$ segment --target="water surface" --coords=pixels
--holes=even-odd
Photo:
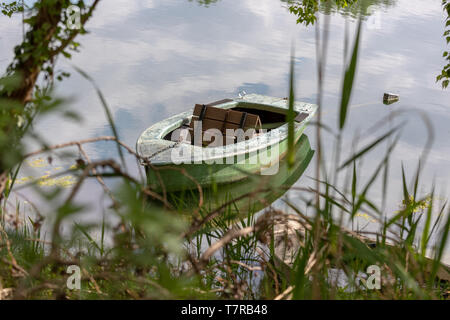
[[[107,99],[123,141],[132,147],[142,131],[156,122],[192,107],[196,103],[205,103],[229,97],[236,97],[239,91],[285,97],[288,91],[288,72],[291,43],[296,43],[296,92],[298,101],[316,102],[317,94],[315,39],[314,28],[297,25],[295,16],[288,12],[286,2],[277,0],[227,0],[205,1],[169,0],[102,1],[88,25],[89,34],[78,38],[82,46],[80,53],[76,53],[71,61],[60,59],[58,69],[72,72],[71,77],[59,84],[56,94],[73,98],[70,108],[82,115],[82,122],[78,123],[58,116],[42,117],[36,124],[36,131],[52,144],[111,134],[104,112],[92,85],[73,70],[70,64],[79,66],[94,79]],[[434,80],[444,65],[442,54],[446,47],[443,37],[444,19],[440,0],[387,0],[383,1],[364,1],[363,9],[373,3],[373,15],[364,23],[358,72],[351,102],[352,106],[343,138],[346,156],[350,155],[354,134],[361,134],[360,147],[391,126],[404,120],[408,121],[396,150],[391,155],[390,187],[386,212],[393,212],[398,209],[402,193],[400,168],[402,161],[411,179],[419,157],[427,140],[426,128],[418,112],[428,117],[434,130],[434,139],[422,177],[421,195],[428,193],[434,181],[444,198],[447,194],[445,188],[450,176],[450,91],[443,90]],[[346,16],[336,13],[331,14],[323,109],[325,123],[333,129],[337,126],[344,56],[345,18],[352,39],[356,26],[353,12]],[[22,29],[19,17],[12,18],[0,17],[0,66],[3,70],[11,59],[13,47],[21,40]],[[77,199],[86,205],[84,217],[100,217],[105,211],[100,187],[92,180],[83,190]],[[380,161],[386,147],[380,147],[366,158],[361,168],[361,180],[367,179]],[[108,142],[85,147],[92,159],[116,157],[116,149]],[[402,110],[403,114],[377,132],[373,126],[381,119]],[[400,93],[400,102],[389,106],[382,105],[383,92]],[[42,174],[58,166],[67,167],[71,164],[61,160],[27,174]],[[306,177],[314,175],[314,159],[297,185],[307,185],[313,183]],[[326,160],[330,161],[333,143],[332,137],[325,135]],[[314,149],[316,141],[314,127],[306,130]],[[370,196],[381,200],[381,186]],[[300,197],[293,192],[287,195],[293,202]],[[131,171],[138,173],[135,164],[129,158]],[[36,146],[30,141],[31,148]]]

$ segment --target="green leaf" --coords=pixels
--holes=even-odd
[[[288,128],[288,150],[287,159],[289,168],[293,167],[295,160],[295,146],[294,148],[295,141],[294,120],[295,116],[294,107],[294,98],[295,100],[294,93],[294,49],[292,49],[291,61],[290,66],[290,76],[288,110],[287,116]]]
[[[343,85],[341,103],[340,108],[339,127],[342,131],[347,117],[348,107],[350,100],[356,71],[358,55],[358,51],[359,47],[361,30],[362,21],[360,18],[358,25],[357,34],[350,64],[346,69]]]
[[[427,247],[429,238],[431,222],[432,212],[433,203],[434,195],[434,190],[431,194],[431,198],[430,203],[427,209],[427,212],[425,224],[422,235],[421,244],[422,257],[426,258],[425,257]]]
[[[352,203],[354,206],[356,197],[357,177],[356,168],[356,163],[354,160],[353,164],[353,168],[352,183]]]
[[[112,114],[104,96],[100,89],[98,87],[94,80],[84,71],[78,67],[74,66],[74,69],[78,72],[87,80],[93,85],[95,89],[100,100],[104,110],[107,117],[108,123],[110,124],[113,134],[116,139],[117,142],[119,141],[119,137],[117,129],[114,122]],[[117,146],[118,153],[122,163],[123,167],[126,168],[126,165],[124,156],[123,152],[119,143],[117,143]]]
[[[398,126],[389,131],[381,137],[376,140],[360,151],[349,159],[344,162],[339,168],[339,170],[340,170],[352,163],[363,155],[371,150],[380,143],[389,137],[398,130],[401,126],[401,125]]]

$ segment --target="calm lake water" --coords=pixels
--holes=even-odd
[[[229,97],[236,97],[239,91],[285,97],[288,91],[288,73],[291,43],[296,42],[296,99],[316,103],[317,91],[315,40],[315,28],[296,24],[296,17],[288,12],[286,3],[278,0],[215,0],[206,7],[201,1],[175,0],[108,0],[101,3],[87,26],[90,33],[77,39],[82,47],[70,62],[62,59],[57,63],[58,69],[71,72],[71,77],[58,84],[57,95],[73,98],[69,108],[82,115],[82,123],[54,115],[41,118],[36,124],[36,131],[51,144],[111,134],[104,112],[92,85],[73,70],[72,65],[79,66],[94,79],[107,99],[122,140],[132,147],[142,131],[154,123],[192,107],[196,103],[205,103]],[[423,172],[420,194],[428,194],[434,182],[439,188],[439,201],[448,196],[446,186],[450,176],[450,90],[444,90],[434,81],[445,63],[441,53],[445,50],[444,17],[440,0],[364,1],[373,4],[372,16],[364,22],[358,71],[351,102],[352,106],[343,137],[344,158],[350,156],[355,134],[360,134],[359,149],[397,123],[407,120],[398,147],[391,155],[389,196],[386,211],[393,212],[398,209],[402,195],[401,182],[401,162],[411,180],[424,145],[431,146]],[[332,128],[337,127],[344,56],[345,16],[334,12],[331,16],[323,108],[323,122]],[[0,20],[0,66],[3,71],[11,60],[13,47],[21,40],[22,32],[20,16],[9,19],[2,16]],[[101,217],[108,200],[100,197],[101,189],[93,180],[80,192],[79,201],[87,205],[84,215],[87,219]],[[25,167],[22,177],[43,175],[71,165],[67,160],[58,159],[49,167],[38,160]],[[367,180],[382,159],[386,146],[381,146],[369,155],[361,165],[361,181]],[[108,142],[85,147],[92,159],[116,157],[116,149]],[[382,103],[383,92],[400,93],[400,102],[387,106]],[[304,186],[312,183],[308,176],[314,176],[314,160],[297,184]],[[330,135],[325,135],[325,157],[330,162],[334,142]],[[434,133],[433,145],[427,143],[427,131],[422,115],[431,122]],[[351,15],[347,20],[351,40],[357,25]],[[399,111],[405,112],[390,122],[386,120],[379,128],[373,126]],[[315,130],[311,126],[305,131],[315,149]],[[373,189],[372,198],[381,200],[381,186]],[[293,202],[300,197],[294,191],[287,195]],[[130,158],[130,170],[137,175],[136,164]],[[35,142],[29,140],[30,148],[37,148]],[[32,191],[22,190],[31,197],[35,198]]]

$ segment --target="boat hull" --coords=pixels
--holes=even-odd
[[[287,139],[284,140],[263,150],[259,150],[251,154],[245,154],[245,158],[236,156],[232,158],[219,158],[214,160],[214,163],[184,163],[176,165],[156,165],[146,166],[147,182],[151,189],[157,192],[170,192],[202,188],[207,188],[213,185],[221,185],[244,180],[253,175],[258,175],[269,176],[277,174],[280,166],[280,161],[284,159],[288,149]],[[302,135],[303,129],[296,132],[295,141],[297,142]]]
[[[233,204],[227,207],[227,212],[231,218],[259,211],[279,198],[290,188],[297,182],[308,166],[314,154],[306,135],[302,135],[294,147],[295,151],[295,161],[293,166],[289,166],[285,157],[280,161],[279,170],[275,175],[271,176],[251,175],[239,181],[226,183],[219,186],[214,184],[207,187],[202,188],[202,199],[203,204],[202,208],[208,212],[215,210],[224,205]],[[192,212],[192,208],[197,208],[200,200],[200,193],[195,189],[177,192],[168,192],[166,196],[169,202],[180,211]]]

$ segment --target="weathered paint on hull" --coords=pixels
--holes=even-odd
[[[280,161],[279,171],[276,175],[270,176],[250,176],[243,180],[202,189],[203,197],[203,209],[209,212],[218,208],[227,203],[232,203],[232,205],[227,206],[227,210],[230,215],[243,215],[256,212],[262,209],[283,195],[301,176],[308,166],[314,154],[306,135],[302,135],[295,146],[295,162],[293,167],[289,167],[285,158]],[[199,193],[195,190],[188,190],[181,192],[173,192],[167,194],[168,200],[181,211],[192,212],[192,208],[197,207],[199,202]],[[250,196],[245,196],[250,193],[255,193]]]
[[[274,146],[267,148],[267,154],[264,150],[270,160],[266,159],[262,164],[258,157],[258,152],[251,155],[246,154],[246,160],[240,163],[226,164],[226,159],[222,159],[213,164],[202,163],[198,164],[193,163],[167,166],[146,166],[147,181],[152,190],[159,192],[172,192],[185,190],[196,189],[200,186],[203,188],[207,188],[215,184],[220,185],[240,181],[249,177],[249,175],[260,175],[261,170],[267,168],[264,163],[269,163],[274,166],[274,171],[287,153],[287,138]],[[296,131],[295,141],[297,142],[301,137],[305,127],[303,127]],[[272,153],[272,148],[276,151]]]

